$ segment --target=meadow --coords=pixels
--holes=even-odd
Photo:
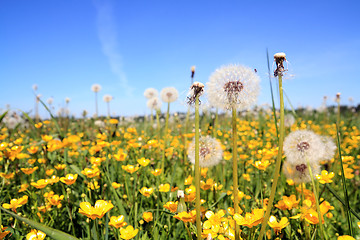
[[[53,116],[46,120],[35,119],[22,112],[17,115],[23,121],[9,126],[9,117],[15,113],[7,110],[1,117],[0,148],[1,239],[189,239],[343,239],[360,239],[359,171],[360,149],[360,134],[358,113],[355,108],[340,105],[340,95],[338,105],[317,110],[297,109],[282,109],[285,114],[281,114],[281,109],[257,107],[247,111],[217,111],[205,108],[199,115],[190,106],[188,112],[171,114],[156,111],[156,115],[129,119],[121,117],[72,118],[67,116]],[[324,147],[323,159],[317,159],[319,166],[299,164],[292,169],[286,169],[285,159],[289,158],[286,139],[292,132],[308,130],[319,136],[325,136],[333,144],[328,148]],[[195,176],[198,161],[211,159],[220,156],[217,162],[208,167],[197,167],[201,176]],[[277,165],[281,166],[276,191],[272,191]],[[308,143],[303,141],[297,148],[303,152],[309,148]],[[285,138],[283,151],[279,151],[279,142],[281,137]],[[195,109],[199,109],[197,96],[189,102],[195,102]],[[201,136],[211,138],[211,146]],[[235,186],[234,167],[238,181]],[[267,209],[270,217],[265,221]],[[198,141],[193,140],[198,133]],[[192,151],[198,154],[197,160]],[[264,237],[259,236],[262,230]]]

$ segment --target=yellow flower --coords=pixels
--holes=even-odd
[[[162,170],[160,169],[154,169],[156,170],[152,170],[151,173],[155,176],[159,176],[160,175]]]
[[[9,231],[4,231],[8,228],[7,227],[3,227],[1,224],[0,235],[0,240],[4,239],[6,235],[7,235],[11,232]]]
[[[61,208],[62,206],[61,202],[64,198],[64,195],[58,196],[60,195],[55,194],[57,195],[50,196],[52,197],[47,198],[48,202],[52,205],[57,206],[57,208]]]
[[[22,206],[28,202],[28,196],[24,195],[24,196],[18,199],[12,199],[10,200],[10,204],[5,203],[1,206],[6,209],[10,209],[16,213],[16,209]]]
[[[27,150],[30,154],[34,154],[38,151],[39,147],[35,146],[30,146]]]
[[[137,161],[141,166],[146,167],[150,162],[150,160],[149,159],[145,159],[144,157],[142,158],[137,160]]]
[[[141,194],[147,197],[151,197],[149,196],[152,194],[154,190],[153,188],[149,188],[143,187],[139,190]]]
[[[21,170],[22,171],[27,175],[31,174],[37,170],[38,169],[37,165],[36,167],[30,168],[20,168]]]
[[[96,168],[86,168],[82,171],[80,172],[83,174],[87,177],[90,178],[96,177],[100,175],[100,171],[99,168],[95,167]]]
[[[186,223],[186,222],[190,222],[194,223],[196,218],[196,210],[193,210],[189,212],[181,212],[175,215],[174,218],[175,218],[182,221]]]
[[[65,169],[66,165],[67,164],[59,164],[53,167],[58,170],[61,170]]]
[[[120,188],[121,186],[121,184],[114,182],[113,181],[112,185],[114,189]]]
[[[287,226],[288,225],[289,225],[288,219],[286,217],[282,217],[280,221],[281,222],[277,222],[277,220],[275,216],[270,216],[268,223],[271,228],[273,228],[274,231],[277,236],[280,232],[281,234],[281,230]]]
[[[170,184],[161,184],[159,187],[159,192],[169,192],[170,190]]]
[[[29,186],[29,184],[28,184],[24,183],[26,184],[21,184],[20,189],[18,191],[19,193],[22,192],[26,191]]]
[[[121,228],[120,231],[120,237],[126,240],[134,238],[137,234],[139,230],[140,229],[134,229],[130,224],[129,226],[125,228]]]
[[[53,174],[54,170],[55,169],[47,169],[49,170],[45,170],[47,171],[45,172],[47,176],[49,176]]]
[[[321,175],[316,175],[316,177],[319,181],[322,184],[334,182],[331,179],[333,178],[335,174],[332,172],[328,173],[326,170],[322,170]]]
[[[26,235],[26,239],[29,240],[41,240],[45,239],[46,235],[46,234],[39,230],[33,229],[34,230],[30,230],[32,231]]]
[[[35,124],[34,125],[36,129],[37,127],[37,129],[42,127],[43,125],[44,124],[40,122]]]
[[[246,226],[250,228],[251,228],[254,226],[256,226],[262,222],[264,214],[265,209],[255,209],[251,212],[253,213],[246,213],[244,217],[239,214],[235,213],[233,217],[237,224],[239,225]]]
[[[40,189],[44,188],[49,184],[49,180],[47,179],[41,179],[36,182],[31,182],[31,186],[33,186],[38,189]]]
[[[123,227],[127,225],[127,223],[123,220],[125,219],[123,215],[121,215],[117,217],[116,216],[112,216],[110,219],[109,225],[114,227],[117,228]]]
[[[213,179],[209,178],[206,182],[202,181],[200,181],[200,185],[201,189],[205,190],[209,190],[213,185],[214,183]]]
[[[250,181],[250,175],[248,174],[244,174],[242,175],[243,177],[246,181]]]
[[[342,235],[344,236],[340,236],[336,239],[339,240],[354,240],[356,239],[348,235]]]
[[[295,207],[297,207],[299,202],[300,202],[300,198],[299,200],[296,200],[296,196],[294,195],[292,195],[288,197],[286,196],[282,196],[282,200],[279,201],[278,204],[275,204],[275,208],[276,207],[282,210],[286,210],[284,209],[290,210]]]
[[[97,218],[102,218],[104,215],[106,213],[114,207],[114,205],[110,202],[108,202],[104,200],[97,200],[94,207],[93,208],[89,202],[81,202],[80,205],[79,213],[83,214],[84,215],[93,220]]]
[[[142,216],[145,221],[148,222],[152,221],[153,220],[153,216],[152,212],[144,212]]]
[[[257,161],[253,164],[252,165],[258,169],[264,171],[265,171],[267,167],[271,164],[269,160],[265,160],[261,161]]]
[[[14,178],[15,174],[16,173],[10,173],[6,174],[1,172],[0,175],[2,177],[6,179],[10,179]]]
[[[98,185],[98,181],[96,181],[88,183],[88,188],[92,190],[95,190],[100,188],[99,183]]]
[[[67,185],[72,185],[77,180],[78,174],[68,174],[64,177],[62,177],[61,176],[60,181],[66,184]]]
[[[113,157],[114,157],[116,161],[124,161],[126,159],[127,155],[127,154],[121,151],[117,152],[119,153],[113,155]]]
[[[184,185],[191,185],[193,180],[193,178],[190,174],[185,180]]]
[[[130,165],[124,165],[123,164],[122,169],[131,174],[137,171],[139,168],[138,166]]]
[[[211,211],[207,211],[205,215],[208,220],[204,222],[204,226],[203,224],[204,229],[211,229],[214,233],[218,233],[220,229],[221,225],[224,220],[223,218],[225,214],[225,212],[224,210],[220,210],[219,212],[215,214],[215,213]]]
[[[169,211],[173,213],[177,211],[178,206],[178,202],[174,202],[170,201],[168,202],[164,205],[162,206],[165,208],[169,210]]]

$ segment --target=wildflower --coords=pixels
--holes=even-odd
[[[64,170],[66,168],[66,164],[57,164],[59,165],[55,165],[54,168],[58,170]]]
[[[209,136],[203,137],[205,136],[201,136],[199,140],[199,163],[200,167],[204,168],[205,167],[209,167],[217,165],[222,160],[222,156],[223,152],[221,146],[221,145],[216,139]],[[188,155],[189,159],[192,164],[195,164],[195,138],[189,146],[188,151]]]
[[[154,190],[155,189],[151,188],[142,187],[139,191],[141,194],[147,197],[150,197],[151,193],[152,194]]]
[[[158,91],[156,89],[152,88],[147,88],[144,92],[144,94],[145,98],[150,99],[152,99],[158,96]]]
[[[67,185],[72,185],[77,180],[78,174],[68,174],[64,177],[62,177],[61,176],[60,181],[66,184]]]
[[[41,240],[45,239],[46,235],[45,233],[39,230],[35,229],[34,229],[30,231],[31,232],[27,234],[26,237],[27,240]]]
[[[130,165],[124,165],[123,164],[122,169],[131,174],[137,171],[139,168],[138,166]]]
[[[270,216],[268,223],[271,228],[273,228],[274,231],[277,236],[280,232],[281,234],[281,230],[286,227],[289,223],[288,219],[286,217],[282,217],[280,221],[281,222],[278,222],[275,216]]]
[[[20,168],[21,170],[22,171],[27,175],[31,174],[37,170],[38,169],[37,165],[36,167],[30,168]]]
[[[316,175],[316,177],[319,181],[322,184],[334,182],[331,179],[333,178],[335,174],[332,172],[328,173],[326,170],[322,170],[321,173],[321,175]]]
[[[111,210],[114,206],[111,202],[108,202],[104,200],[97,200],[93,208],[89,202],[81,202],[80,205],[79,213],[83,214],[84,215],[93,220],[97,218],[102,218],[105,214],[106,213]]]
[[[184,184],[185,185],[191,185],[193,180],[193,177],[190,175],[185,179]]]
[[[153,216],[152,212],[144,212],[142,216],[145,221],[148,222],[152,221],[153,220]]]
[[[153,174],[155,176],[159,176],[161,174],[162,170],[160,169],[154,169],[156,170],[151,170],[151,174]]]
[[[340,236],[336,239],[339,240],[354,240],[356,239],[348,235],[342,235],[344,236]]]
[[[29,186],[29,184],[28,184],[24,183],[26,184],[21,184],[20,189],[18,191],[19,193],[22,192],[26,191]]]
[[[92,190],[95,190],[100,188],[99,183],[98,185],[98,181],[94,181],[89,183],[88,184],[88,188]]]
[[[189,222],[190,222],[194,223],[196,218],[196,210],[193,210],[189,212],[181,212],[175,215],[174,218],[175,218],[184,222],[184,223]]]
[[[178,202],[174,202],[170,201],[168,202],[164,205],[163,206],[163,207],[173,213],[177,211],[178,206]]]
[[[38,151],[39,147],[35,146],[30,146],[27,150],[30,154],[34,154]]]
[[[134,238],[137,234],[139,230],[140,229],[134,229],[130,224],[129,226],[125,228],[121,228],[120,231],[120,236],[121,238],[126,240]]]
[[[251,164],[255,167],[260,170],[265,171],[267,167],[271,164],[269,160],[265,160],[261,161],[255,161],[255,163]]]
[[[114,189],[120,188],[121,186],[121,184],[119,183],[113,182],[112,185]]]
[[[200,181],[200,188],[204,190],[208,190],[211,189],[214,183],[213,179],[209,178],[206,182],[202,181]]]
[[[50,204],[54,206],[57,206],[57,208],[61,208],[62,206],[61,202],[64,198],[64,195],[58,196],[60,195],[54,195],[48,198],[47,199]]]
[[[112,99],[113,101],[113,97],[111,95],[107,94],[103,96],[103,98],[104,102],[109,103]]]
[[[263,209],[255,209],[251,212],[253,213],[246,213],[244,217],[237,213],[236,214],[235,213],[233,217],[237,224],[251,228],[261,223],[263,219],[265,210]]]
[[[28,196],[24,195],[24,196],[18,199],[11,199],[10,204],[5,203],[1,206],[6,209],[10,209],[14,212],[16,213],[16,209],[22,206],[28,202]]]
[[[321,136],[321,139],[324,144],[325,150],[321,160],[331,160],[334,156],[335,152],[337,148],[337,147],[334,142],[332,138],[328,136]]]
[[[9,231],[4,231],[8,228],[7,227],[3,227],[1,224],[0,235],[0,239],[4,239],[6,236],[7,235],[11,232]]]
[[[215,214],[215,213],[211,211],[207,211],[205,214],[205,215],[208,220],[204,222],[204,226],[203,224],[204,229],[211,229],[213,232],[218,233],[222,224],[222,223],[224,220],[223,218],[225,214],[225,212],[224,210],[220,210],[219,212]]]
[[[306,163],[306,162],[295,163],[293,164],[287,161],[285,161],[283,165],[283,171],[286,177],[293,180],[295,184],[302,183],[310,182],[311,178],[308,167]],[[318,174],[320,170],[320,165],[316,162],[311,162],[310,164],[312,172],[314,176],[315,177],[317,173]]]
[[[170,184],[161,184],[159,187],[159,192],[169,192],[170,190]]]
[[[298,200],[296,200],[296,196],[294,195],[292,195],[288,197],[286,196],[282,196],[282,200],[281,200],[274,206],[282,210],[290,210],[298,206],[300,199]]]
[[[137,160],[137,161],[141,166],[146,167],[150,162],[150,160],[143,157],[143,158]]]
[[[119,217],[113,216],[111,216],[109,223],[109,225],[114,227],[117,228],[123,227],[127,225],[128,224],[124,221],[125,217],[122,215],[117,216]]]
[[[83,174],[87,177],[90,178],[96,177],[100,175],[100,171],[99,168],[96,167],[92,168],[86,168],[80,172]]]
[[[36,182],[31,182],[31,186],[33,186],[38,189],[40,189],[44,188],[49,184],[49,180],[47,179],[41,179]]]
[[[116,161],[125,161],[125,160],[127,156],[127,154],[121,151],[117,152],[119,153],[113,155],[113,157],[114,157]]]
[[[287,161],[293,164],[300,163],[300,162],[305,164],[308,160],[310,163],[317,162],[324,156],[325,150],[325,146],[323,142],[319,136],[313,132],[308,130],[298,130],[293,132],[292,132],[286,137],[284,141],[284,145],[283,149],[286,156]]]
[[[247,67],[239,65],[227,65],[229,66],[224,66],[218,69],[211,75],[207,84],[208,88],[208,100],[211,105],[221,109],[228,110],[232,109],[233,107],[237,109],[247,109],[251,107],[255,102],[259,93],[259,84],[260,80],[253,70]]]
[[[176,101],[178,97],[178,91],[173,87],[167,87],[161,90],[160,94],[162,101],[169,103]]]

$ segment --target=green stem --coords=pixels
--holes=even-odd
[[[284,101],[283,97],[282,80],[282,75],[280,74],[278,75],[279,83],[280,105],[280,129],[279,134],[280,132],[279,141],[278,154],[276,162],[274,175],[273,182],[267,208],[266,211],[265,216],[263,220],[261,230],[259,235],[258,240],[261,240],[265,234],[267,223],[270,217],[271,209],[272,209],[275,196],[278,179],[280,175],[280,170],[282,158],[282,154],[284,135],[285,130],[284,123]]]
[[[234,208],[235,214],[240,212],[239,211],[239,207],[238,190],[238,171],[237,150],[237,118],[236,109],[233,105],[232,110],[232,130],[233,138],[232,136],[233,144],[232,142],[233,152],[233,190],[234,204]],[[235,224],[235,240],[239,240],[239,234],[240,230],[239,225]]]
[[[353,236],[352,222],[351,221],[350,207],[346,182],[343,165],[341,151],[341,147],[339,134],[340,134],[338,126],[338,124],[336,125],[337,129],[337,141],[339,156],[340,163],[341,169],[341,173],[343,189],[345,197],[345,201],[346,205],[345,204],[346,210],[346,214],[348,225],[349,231],[349,235],[352,236]]]
[[[315,198],[316,207],[318,215],[320,231],[321,233],[321,239],[324,239],[324,231],[322,223],[322,217],[320,209],[318,196],[313,174],[312,171],[309,161],[307,159],[307,165],[309,170],[310,178],[311,176],[311,181],[313,186],[313,190]]]
[[[162,160],[161,167],[162,171],[160,171],[164,174],[165,174],[164,171],[165,157],[165,153],[167,145],[168,129],[169,112],[170,110],[170,103],[168,103],[166,118],[165,124],[164,137],[164,147],[162,156]]]
[[[201,218],[200,213],[201,215],[200,200],[200,174],[199,153],[199,96],[196,96],[195,107],[195,175],[196,195],[196,221],[197,235],[197,239],[199,240],[203,239],[201,237],[202,228],[201,230]]]

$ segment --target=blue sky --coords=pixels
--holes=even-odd
[[[323,96],[328,96],[330,105],[337,92],[342,92],[342,103],[349,104],[348,98],[353,97],[355,104],[359,104],[360,14],[360,1],[187,1],[172,1],[58,0],[0,0],[0,76],[1,82],[0,109],[10,104],[11,108],[30,111],[34,105],[33,83],[37,85],[43,100],[53,96],[55,109],[64,106],[66,97],[70,97],[69,109],[78,117],[85,108],[91,116],[95,111],[94,94],[89,88],[96,82],[103,87],[99,95],[100,114],[106,115],[106,106],[101,97],[110,93],[115,99],[110,103],[111,111],[119,115],[129,115],[149,113],[143,93],[146,88],[153,87],[159,90],[168,86],[175,86],[180,92],[179,101],[172,105],[172,110],[187,111],[184,102],[190,81],[190,66],[196,65],[195,80],[206,83],[214,69],[226,64],[237,63],[256,68],[262,81],[262,90],[257,104],[271,103],[267,70],[266,47],[271,57],[276,52],[286,52],[292,77],[284,82],[284,88],[294,106],[300,105],[317,107],[321,104]],[[41,108],[40,113],[46,117],[46,111]]]

